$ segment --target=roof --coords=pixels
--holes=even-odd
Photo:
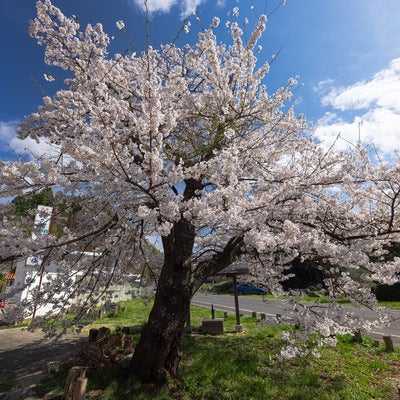
[[[6,280],[14,280],[15,276],[15,269],[11,271],[5,275],[3,279]]]
[[[218,275],[225,275],[229,276],[236,275],[241,275],[248,274],[249,272],[249,268],[247,264],[242,262],[236,262],[218,272]]]

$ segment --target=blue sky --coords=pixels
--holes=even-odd
[[[399,0],[287,0],[285,5],[278,8],[270,17],[261,43],[262,51],[257,55],[260,61],[269,60],[278,53],[266,82],[271,91],[286,84],[288,78],[298,75],[303,85],[295,92],[295,108],[298,113],[304,113],[315,130],[315,136],[328,147],[339,133],[345,140],[339,141],[338,146],[347,146],[348,141],[355,142],[360,134],[363,142],[373,142],[385,154],[400,147],[400,5]],[[0,0],[0,47],[2,55],[0,81],[0,158],[11,159],[29,149],[40,152],[40,146],[28,140],[21,143],[15,137],[15,130],[18,123],[41,104],[43,90],[50,94],[57,90],[59,83],[47,83],[42,75],[51,72],[57,75],[59,71],[51,71],[43,62],[43,50],[28,34],[28,21],[36,16],[35,0]],[[256,14],[271,13],[281,0],[147,0],[151,12],[150,41],[154,46],[172,41],[186,15],[191,22],[191,32],[180,34],[179,43],[192,42],[200,27],[191,11],[195,8],[203,26],[208,27],[213,17],[218,16],[222,22],[216,32],[220,41],[227,40],[225,22],[236,19],[241,25],[246,17],[251,21],[244,29],[249,33]],[[109,35],[114,37],[110,53],[132,48],[116,26],[116,21],[123,20],[130,38],[140,50],[145,46],[145,19],[141,0],[52,0],[67,16],[76,15],[82,24],[101,22]],[[239,7],[239,15],[234,17],[232,11],[234,7]]]

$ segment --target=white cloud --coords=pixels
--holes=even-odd
[[[173,7],[179,5],[181,12],[181,17],[184,18],[192,14],[197,8],[205,0],[185,0],[181,1],[177,0],[147,0],[147,5],[149,13],[158,13],[156,12],[165,13],[169,13]],[[138,6],[141,10],[145,10],[145,0],[131,0],[134,4]]]
[[[391,61],[387,67],[374,75],[371,79],[357,82],[349,87],[331,87],[327,93],[326,88],[326,83],[331,84],[329,80],[322,82],[317,86],[317,92],[323,95],[321,101],[324,106],[330,107],[334,110],[326,113],[317,123],[315,136],[327,146],[331,145],[339,133],[343,140],[338,142],[338,146],[344,147],[348,146],[348,142],[355,144],[359,139],[366,144],[374,144],[381,152],[389,154],[394,150],[400,150],[400,57]]]
[[[12,139],[15,135],[16,129],[18,123],[15,121],[3,122],[5,121],[0,121],[0,140],[6,142],[7,142]]]
[[[331,87],[334,82],[333,79],[328,79],[318,82],[318,84],[313,88],[313,92],[321,95],[322,94],[326,93]]]
[[[352,109],[365,109],[374,104],[381,107],[392,108],[400,112],[400,57],[391,61],[388,68],[377,73],[371,80],[358,82],[351,86],[344,88],[333,88],[327,95],[322,98],[322,104],[332,106],[337,109],[343,110]]]
[[[18,121],[0,121],[0,144],[4,152],[10,153],[12,159],[12,154],[21,156],[29,156],[31,159],[33,155],[39,156],[44,155],[54,155],[58,152],[56,148],[47,143],[43,141],[36,142],[30,138],[27,138],[23,140],[18,139],[16,132],[18,125]]]
[[[395,150],[400,150],[400,114],[392,112],[386,109],[379,108],[373,109],[361,117],[356,117],[351,121],[346,121],[335,113],[328,113],[318,121],[315,135],[322,143],[325,147],[330,147],[339,135],[339,139],[336,143],[336,148],[343,149],[347,148],[350,144],[355,145],[359,139],[365,144],[372,144],[383,153],[388,155]]]

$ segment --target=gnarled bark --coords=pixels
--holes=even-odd
[[[188,313],[192,296],[191,277],[191,258],[195,234],[194,228],[188,221],[182,220],[175,224],[169,236],[163,238],[164,252],[164,263],[160,277],[153,307],[147,323],[142,332],[141,337],[136,347],[131,363],[131,370],[144,382],[162,382],[168,374],[176,377],[181,353],[180,348],[181,338]]]

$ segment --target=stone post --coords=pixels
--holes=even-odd
[[[383,336],[383,340],[385,345],[385,350],[388,352],[392,352],[394,351],[394,347],[393,342],[391,336]]]

